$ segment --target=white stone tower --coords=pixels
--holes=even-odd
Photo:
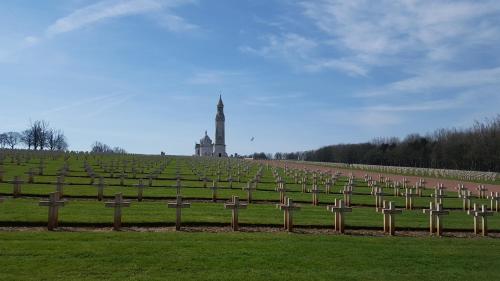
[[[215,139],[214,152],[213,156],[216,157],[227,157],[225,141],[225,118],[223,110],[224,106],[220,95],[219,101],[217,107],[216,124]]]

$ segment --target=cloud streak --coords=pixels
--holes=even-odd
[[[76,10],[68,15],[59,19],[47,28],[46,33],[49,37],[83,28],[107,20],[127,16],[145,14],[156,12],[163,12],[163,15],[159,17],[162,25],[173,31],[183,31],[195,28],[195,25],[187,23],[183,18],[170,13],[169,9],[173,8],[180,5],[193,2],[191,1],[173,0],[169,1],[165,0],[132,0],[122,1],[110,0],[99,2]]]

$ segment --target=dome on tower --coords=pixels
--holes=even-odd
[[[200,140],[200,144],[203,145],[211,145],[212,143],[212,141],[208,135],[206,130],[205,132],[205,136]]]

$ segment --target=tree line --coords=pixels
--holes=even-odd
[[[13,149],[21,145],[22,145],[28,149],[39,150],[65,151],[68,149],[68,143],[64,134],[61,130],[50,128],[48,122],[39,120],[31,123],[27,129],[21,132],[8,132],[0,134],[0,146],[3,148],[7,147]]]
[[[108,145],[98,141],[97,141],[93,143],[91,147],[91,153],[110,153],[121,154],[125,154],[127,153],[126,150],[120,147],[112,147]]]
[[[471,127],[464,129],[440,129],[427,135],[411,134],[401,140],[395,137],[387,138],[377,138],[367,143],[329,145],[318,149],[303,152],[283,153],[278,152],[274,155],[274,159],[291,160],[299,160],[325,162],[334,162],[352,164],[364,164],[449,169],[488,171],[500,172],[500,114],[496,117],[482,122],[476,121]]]

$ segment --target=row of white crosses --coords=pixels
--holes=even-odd
[[[369,171],[374,171],[386,173],[397,174],[410,174],[420,176],[426,176],[448,178],[456,178],[466,180],[480,180],[495,181],[499,177],[498,173],[492,172],[469,171],[442,169],[421,168],[407,167],[383,166],[376,165],[356,164],[336,164],[337,167],[342,168],[352,168]]]

